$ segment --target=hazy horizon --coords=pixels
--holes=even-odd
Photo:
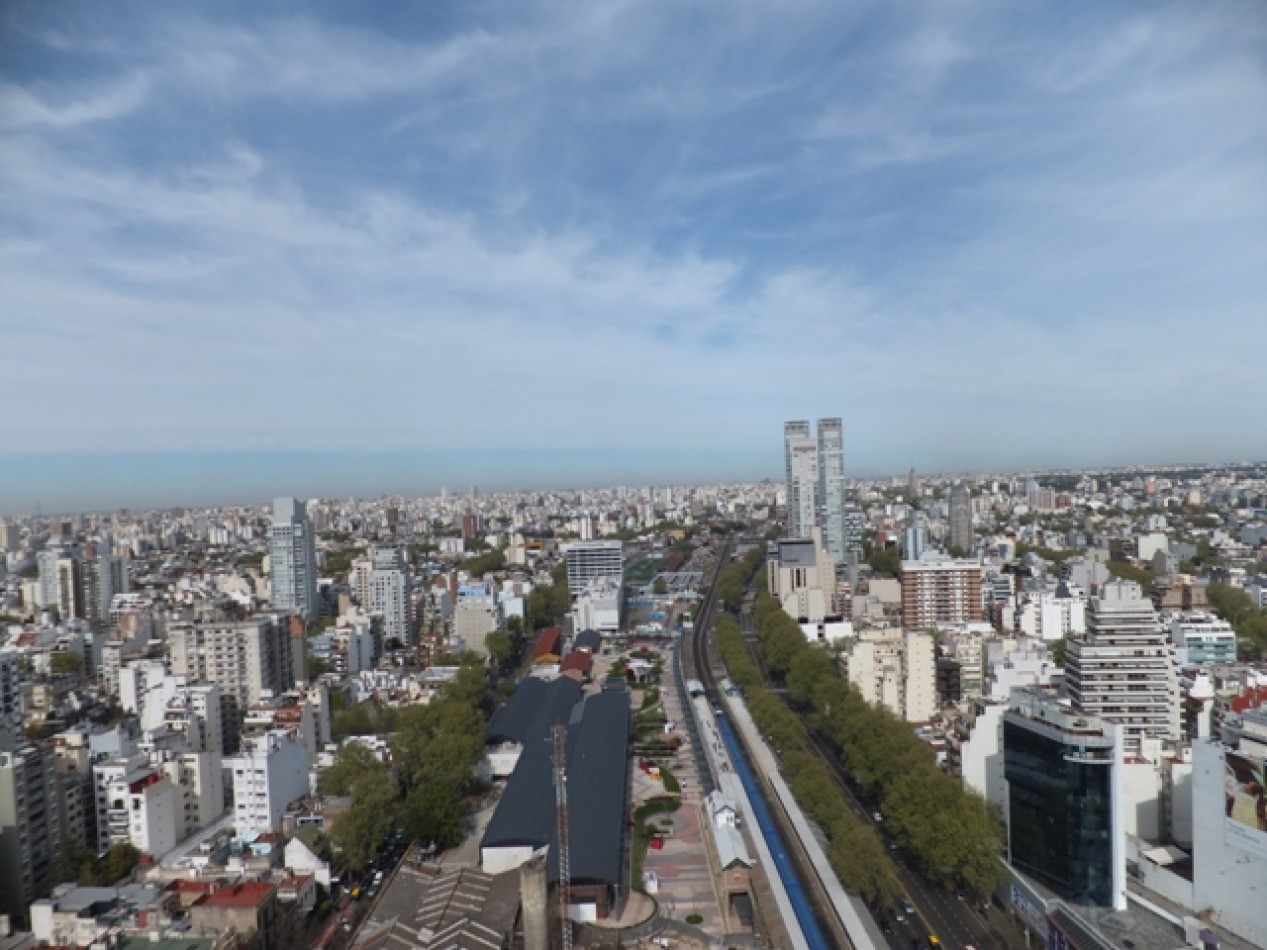
[[[781,454],[777,470],[747,473],[702,471],[676,478],[638,478],[640,468],[633,459],[611,459],[606,469],[574,469],[574,478],[556,477],[551,465],[523,466],[502,469],[461,467],[464,458],[450,459],[459,467],[432,466],[414,471],[428,460],[417,456],[351,455],[335,460],[316,453],[255,454],[247,458],[202,455],[134,458],[106,456],[28,460],[33,469],[24,474],[44,485],[47,491],[30,499],[31,505],[0,507],[0,516],[21,517],[133,510],[266,506],[276,496],[329,499],[437,496],[443,487],[460,497],[473,486],[482,492],[598,490],[628,487],[730,483],[783,482]],[[1263,459],[1156,459],[1140,461],[1088,461],[1081,465],[1022,465],[1002,467],[914,467],[921,478],[1000,476],[1073,470],[1111,470],[1263,464]],[[84,466],[93,464],[93,478],[105,478],[109,484],[95,496],[112,502],[92,505],[74,504],[73,499],[82,491]],[[911,466],[846,471],[848,480],[905,479]],[[135,487],[136,474],[142,469],[162,486],[155,494]],[[320,463],[320,471],[298,476],[294,471],[302,463]],[[379,464],[372,474],[362,471],[367,461]],[[365,490],[349,490],[351,484],[370,486]]]

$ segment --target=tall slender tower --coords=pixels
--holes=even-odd
[[[784,430],[787,504],[788,517],[787,534],[789,538],[798,539],[809,538],[818,516],[819,464],[817,443],[811,435],[809,420],[786,421]]]
[[[308,622],[317,616],[317,571],[314,530],[303,503],[293,498],[279,497],[274,500],[273,518],[269,533],[269,545],[272,598],[275,608],[297,612]]]
[[[966,554],[971,552],[973,543],[972,505],[970,492],[966,484],[959,482],[951,490],[949,501],[949,546],[960,549]]]
[[[819,476],[819,518],[826,550],[835,564],[845,563],[847,550],[845,516],[846,508],[842,420],[838,417],[819,419],[817,425],[817,445]]]
[[[369,612],[382,615],[383,621],[383,635],[385,639],[397,639],[406,644],[414,644],[417,638],[413,623],[410,571],[399,546],[377,545],[370,548],[371,569],[367,585]]]

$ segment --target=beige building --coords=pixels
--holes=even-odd
[[[883,706],[908,722],[928,722],[937,711],[935,647],[933,637],[922,633],[891,629],[862,631],[844,654],[849,682],[869,703]]]
[[[222,731],[224,752],[237,750],[243,719],[247,708],[267,695],[278,695],[294,683],[295,669],[290,632],[284,615],[261,614],[244,621],[214,621],[172,624],[168,634],[172,674],[187,680],[215,683],[219,686],[224,725]]]
[[[495,599],[491,596],[465,596],[459,598],[454,612],[453,631],[454,649],[458,651],[469,651],[482,656],[487,656],[486,636],[498,628],[498,609]]]
[[[773,543],[767,561],[768,592],[778,601],[784,612],[801,623],[821,623],[825,618],[839,614],[835,601],[836,587],[835,566],[824,548],[820,529],[813,528],[811,538],[778,541]]]

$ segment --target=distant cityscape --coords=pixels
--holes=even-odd
[[[296,945],[368,947],[406,926],[399,913],[446,889],[475,902],[459,928],[544,947],[559,926],[542,901],[598,931],[636,915],[647,892],[685,909],[682,945],[745,933],[780,946],[814,942],[779,901],[792,870],[771,866],[773,898],[754,884],[770,830],[745,813],[763,792],[734,777],[777,731],[756,694],[788,696],[796,655],[874,715],[905,724],[919,760],[952,779],[965,808],[988,807],[998,826],[997,853],[944,879],[905,806],[902,781],[842,780],[864,833],[888,842],[875,883],[862,883],[862,858],[824,857],[857,905],[837,917],[848,942],[948,939],[1005,947],[1020,934],[1059,931],[1074,946],[1114,946],[1114,927],[1148,946],[1157,934],[1234,948],[1267,943],[1257,892],[1267,877],[1267,820],[1263,813],[1267,716],[1267,463],[1000,475],[848,479],[845,422],[834,417],[785,424],[783,482],[483,493],[477,489],[425,498],[275,500],[269,505],[36,516],[0,520],[0,835],[0,908],[16,926],[6,946],[77,945],[159,931],[192,947],[231,945],[223,937]],[[706,891],[673,892],[673,874],[693,859],[657,830],[629,832],[628,821],[664,797],[699,810]],[[686,643],[711,643],[723,674],[744,681],[731,650],[741,630],[768,679],[705,697],[704,670],[685,666]],[[699,751],[690,736],[714,733],[723,718],[753,730],[743,745]],[[569,773],[571,834],[562,839],[553,804],[559,769]],[[428,716],[479,726],[485,739],[467,744]],[[820,820],[790,777],[785,808]],[[567,726],[563,760],[548,741],[556,724]],[[939,887],[970,895],[943,908]]]

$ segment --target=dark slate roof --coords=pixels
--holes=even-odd
[[[815,547],[813,541],[805,540],[780,541],[778,548],[780,566],[787,567],[794,567],[798,566],[813,567],[816,562]]]
[[[519,684],[506,702],[496,710],[486,727],[486,743],[495,743],[506,741],[525,743],[530,735],[540,735],[538,719],[543,721],[546,736],[554,723],[566,721],[580,696],[580,685],[569,678],[548,682],[537,677],[526,677]]]
[[[568,748],[570,858],[572,880],[617,883],[623,879],[623,842],[628,808],[630,711],[628,694],[621,692],[604,692],[589,697],[584,704],[581,717],[569,725]],[[550,854],[550,878],[558,879],[556,854],[553,848]]]
[[[555,799],[552,781],[551,746],[546,735],[540,735],[526,742],[481,842],[481,848],[520,846],[543,847],[551,840],[555,811]]]
[[[574,638],[573,645],[573,650],[577,650],[584,649],[596,654],[600,652],[602,644],[602,639],[598,632],[593,630],[586,630],[577,634]]]
[[[594,694],[574,710],[568,729],[568,759],[570,854],[573,880],[617,883],[622,879],[622,856],[627,807],[630,719],[628,696],[623,691]],[[536,738],[529,738],[482,840],[481,847],[550,846],[549,876],[552,881],[558,878],[555,823],[556,816],[549,726],[542,723]]]

